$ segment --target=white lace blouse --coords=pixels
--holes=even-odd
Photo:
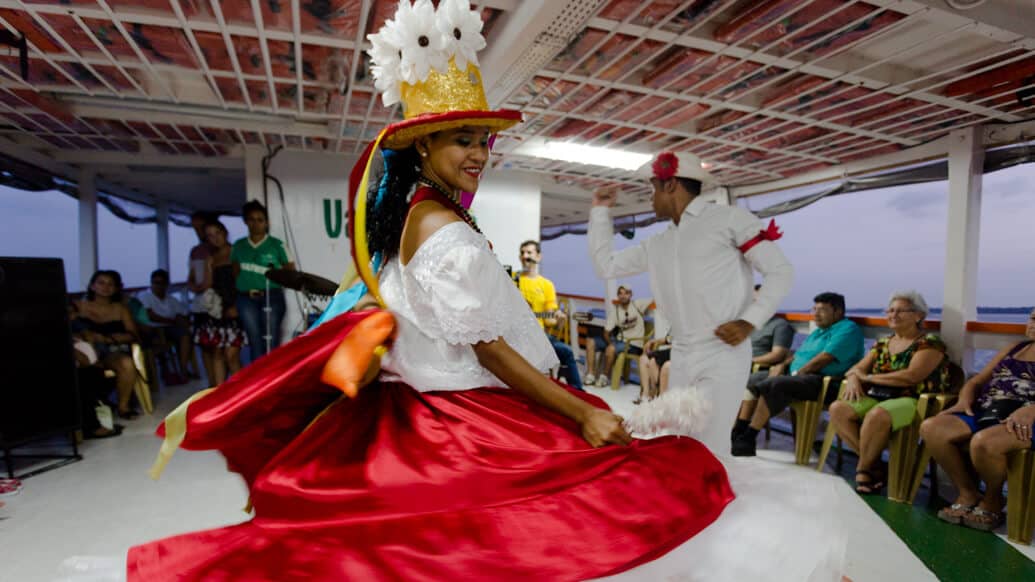
[[[419,391],[460,390],[486,386],[506,386],[479,363],[472,346],[476,343],[502,338],[536,368],[544,372],[558,364],[555,352],[519,291],[487,244],[487,240],[462,221],[443,226],[424,242],[404,267],[397,256],[385,265],[380,276],[381,294],[389,310],[396,316],[398,332],[391,349],[381,360],[385,380],[401,380]]]

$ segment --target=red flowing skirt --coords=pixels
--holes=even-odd
[[[256,517],[242,524],[172,537],[131,548],[128,560],[128,580],[278,581],[307,580],[580,580],[620,572],[663,554],[707,527],[733,498],[724,467],[702,444],[690,438],[668,437],[594,449],[582,439],[577,424],[506,388],[421,393],[404,384],[379,382],[365,388],[351,400],[318,380],[323,361],[363,315],[345,314],[262,358],[217,390],[189,405],[185,449],[219,449],[248,483]],[[607,407],[598,397],[577,393],[596,406]]]

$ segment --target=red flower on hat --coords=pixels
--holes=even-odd
[[[655,160],[652,164],[652,170],[654,175],[658,180],[665,181],[671,179],[677,175],[679,163],[678,159],[674,153],[670,152],[662,152]]]

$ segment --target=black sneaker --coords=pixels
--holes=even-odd
[[[757,437],[749,435],[751,433],[739,433],[732,439],[731,452],[732,456],[741,457],[747,457],[756,456]]]

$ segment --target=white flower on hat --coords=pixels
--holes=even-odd
[[[412,85],[425,81],[432,68],[442,72],[447,69],[449,56],[444,49],[444,40],[435,25],[436,19],[435,9],[430,0],[418,0],[411,6],[408,0],[401,0],[395,16],[396,31],[400,40],[401,58],[399,70],[399,79]]]
[[[367,35],[368,40],[372,43],[372,48],[367,51],[372,60],[371,73],[374,79],[376,89],[381,92],[384,105],[388,107],[400,101],[400,81],[399,73],[402,57],[401,48],[401,38],[395,21],[388,20],[378,33]]]
[[[486,46],[485,40],[481,33],[483,23],[478,12],[471,9],[469,0],[442,0],[439,5],[435,24],[443,39],[445,53],[454,57],[456,65],[462,72],[466,69],[468,62],[478,65],[477,52]]]

